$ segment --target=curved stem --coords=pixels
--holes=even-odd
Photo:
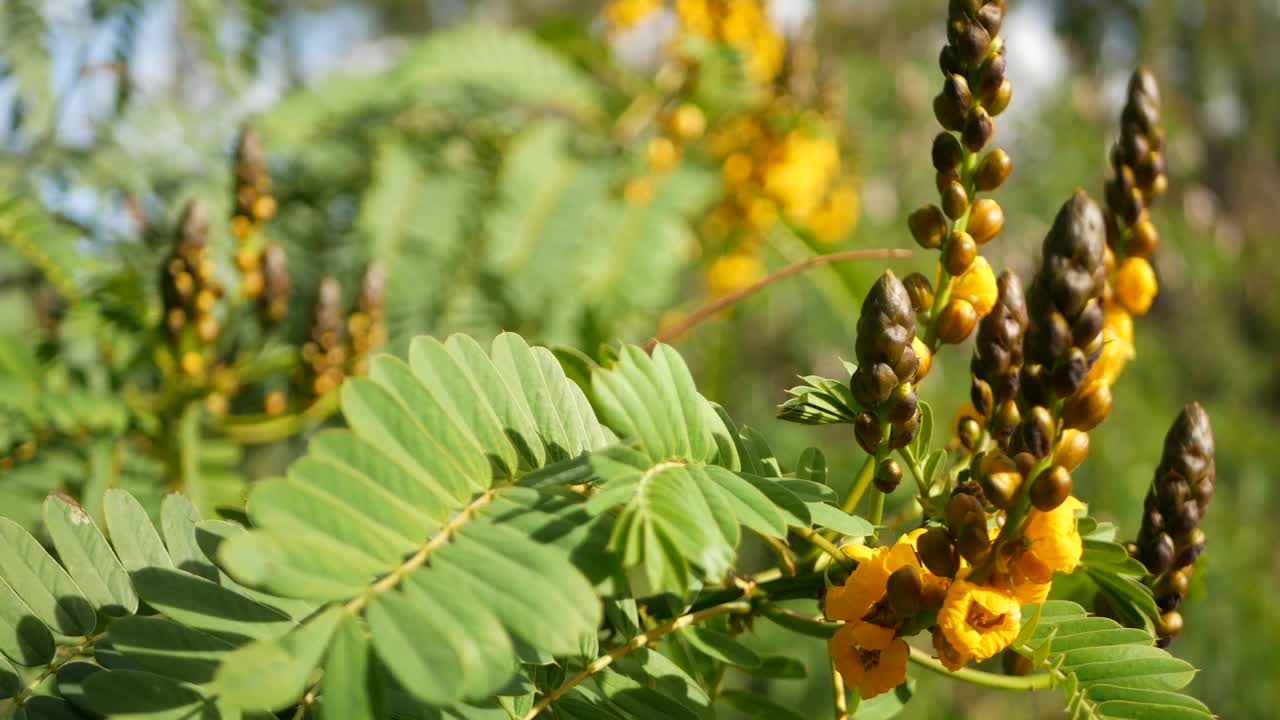
[[[854,509],[870,485],[874,475],[875,463],[875,456],[868,455],[856,477],[850,492],[841,504],[841,509],[847,513],[852,513]]]
[[[825,537],[820,533],[815,531],[810,528],[795,528],[798,534],[799,534],[828,555],[839,564],[848,569],[852,569],[854,566],[853,560],[846,555],[830,540]]]
[[[751,611],[751,603],[744,600],[737,600],[678,617],[661,626],[635,636],[623,645],[604,655],[595,659],[581,671],[547,694],[524,716],[524,720],[530,720],[537,716],[551,704],[598,672],[604,669],[618,659],[653,642],[666,635],[681,629],[718,616],[728,614],[744,614]]]
[[[243,419],[226,418],[214,428],[232,440],[242,444],[261,444],[273,442],[296,435],[318,424],[332,415],[340,408],[340,392],[335,389],[320,397],[310,406],[299,413],[265,419]]]
[[[834,714],[835,720],[848,720],[849,716],[849,712],[844,680],[835,666],[834,662],[830,662],[830,667],[832,675],[832,683]]]
[[[898,449],[898,453],[905,463],[917,486],[917,489],[921,498],[927,498],[929,489],[927,486],[917,459],[910,450],[910,445]]]
[[[1024,676],[1010,676],[986,672],[966,667],[954,672],[946,669],[939,660],[931,657],[923,651],[911,646],[909,660],[919,666],[941,675],[979,686],[996,689],[1022,691],[1033,691],[1052,688],[1054,684],[1053,675],[1046,673],[1040,673]]]
[[[682,335],[708,317],[777,281],[823,264],[845,261],[878,258],[906,258],[912,256],[912,251],[908,249],[871,249],[869,250],[851,250],[815,256],[783,268],[767,275],[749,286],[719,297],[701,306],[673,326],[659,333],[641,346],[647,352],[651,352],[660,343],[665,343]]]

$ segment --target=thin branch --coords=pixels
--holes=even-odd
[[[598,672],[604,669],[620,658],[651,643],[668,634],[711,618],[727,614],[743,614],[751,611],[751,602],[736,600],[675,618],[667,623],[652,630],[636,635],[623,645],[604,655],[595,659],[581,671],[547,694],[524,716],[524,720],[530,720],[538,715],[554,702]]]
[[[214,426],[215,431],[220,431],[234,441],[243,444],[261,444],[273,442],[296,435],[322,422],[338,411],[340,404],[340,392],[335,389],[318,398],[313,404],[298,413],[265,419],[255,416],[250,419],[232,417],[223,419]]]
[[[743,288],[719,297],[703,305],[672,327],[660,332],[642,346],[646,352],[651,352],[660,343],[668,342],[682,335],[708,317],[777,281],[821,265],[837,262],[867,259],[907,258],[913,254],[910,249],[865,249],[845,251],[815,256],[780,269]]]
[[[853,560],[842,552],[836,545],[821,534],[809,528],[803,527],[796,527],[796,532],[827,554],[838,563],[847,569],[851,569],[855,566]]]
[[[947,670],[941,662],[916,647],[910,647],[910,661],[922,667],[938,674],[987,688],[1021,691],[1032,691],[1053,688],[1055,680],[1050,673],[1041,673],[1025,676],[1010,676],[986,672],[967,667],[954,671]]]

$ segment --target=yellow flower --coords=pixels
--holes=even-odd
[[[612,27],[619,30],[625,30],[635,26],[645,18],[662,7],[662,0],[612,0],[606,7],[604,12],[607,20]]]
[[[1148,311],[1158,291],[1157,280],[1153,269],[1147,259],[1136,257],[1125,259],[1116,272],[1113,284],[1115,298],[1130,312],[1137,315],[1143,315]]]
[[[984,317],[992,311],[998,296],[998,290],[995,276],[986,258],[978,256],[967,271],[954,286],[952,292],[952,297],[966,300],[973,306],[979,317]]]
[[[1082,541],[1077,529],[1076,511],[1086,508],[1084,504],[1074,497],[1069,497],[1054,510],[1044,512],[1032,509],[1022,530],[1024,538],[1028,544],[1023,554],[1033,554],[1042,565],[1052,571],[1071,573],[1079,562],[1082,554]]]
[[[1104,308],[1103,344],[1100,354],[1092,366],[1083,384],[1087,385],[1091,380],[1102,380],[1109,383],[1114,383],[1126,363],[1135,356],[1132,318],[1126,309],[1115,303],[1108,303]]]
[[[860,205],[858,193],[850,181],[845,180],[831,190],[822,204],[807,221],[806,225],[818,240],[826,244],[832,244],[851,232],[857,221]]]
[[[862,699],[869,699],[897,687],[905,681],[908,647],[902,639],[890,639],[884,649],[873,649],[861,646],[857,638],[866,632],[865,623],[845,623],[829,641],[829,653],[837,670],[848,686],[856,689]]]
[[[909,564],[919,568],[919,562],[914,549],[909,543],[901,543],[869,549],[864,546],[846,546],[845,553],[860,562],[842,586],[834,586],[828,590],[824,607],[827,618],[834,620],[860,621],[871,611],[872,607],[884,597],[889,575],[898,568]]]
[[[712,295],[722,295],[748,286],[760,276],[763,270],[761,260],[753,254],[735,252],[718,257],[706,271],[706,282]]]
[[[979,662],[994,656],[1010,644],[1020,629],[1020,604],[1011,594],[993,587],[978,585],[958,578],[950,587],[937,618],[937,624],[957,657],[971,656]]]

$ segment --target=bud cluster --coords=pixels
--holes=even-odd
[[[232,234],[238,243],[234,261],[241,274],[241,287],[246,298],[259,302],[261,319],[268,324],[273,324],[283,319],[287,313],[290,286],[287,273],[287,259],[282,248],[266,242],[261,238],[260,231],[262,225],[276,213],[276,199],[271,194],[271,178],[267,171],[260,137],[254,128],[246,126],[241,132],[236,146],[234,166],[234,204],[231,226]]]
[[[914,240],[925,249],[941,249],[940,286],[929,309],[929,344],[962,342],[993,307],[996,293],[994,277],[986,263],[977,264],[979,247],[994,239],[1004,227],[1004,212],[996,201],[976,195],[999,188],[1012,170],[1011,158],[999,147],[983,154],[995,131],[994,119],[1007,107],[1011,94],[1011,83],[1005,75],[1005,46],[999,34],[1005,11],[1005,0],[953,0],[949,5],[947,31],[948,42],[938,59],[944,78],[942,90],[933,101],[934,114],[945,131],[935,136],[931,153],[940,203],[922,206],[909,216],[908,225]],[[951,288],[951,277],[960,278],[957,288]]]
[[[352,352],[352,374],[363,375],[367,373],[367,362],[369,354],[383,344],[386,340],[385,307],[385,273],[381,264],[374,262],[366,270],[357,300],[357,309],[348,316],[347,327],[351,338]]]
[[[345,342],[341,285],[335,277],[325,276],[320,282],[314,307],[314,314],[308,340],[302,347],[302,357],[306,367],[308,382],[305,391],[314,397],[323,396],[341,384],[348,356],[348,349]]]
[[[997,281],[997,299],[994,309],[980,322],[971,363],[972,381],[970,395],[973,406],[977,413],[985,419],[987,428],[1000,446],[1007,449],[1009,438],[1021,418],[1016,401],[1020,385],[1020,374],[1023,363],[1023,342],[1029,320],[1022,284],[1017,274],[1006,270]],[[962,443],[971,451],[982,428],[971,428],[961,434]]]
[[[857,329],[856,354],[858,365],[850,380],[851,394],[863,409],[855,418],[854,427],[858,443],[870,455],[883,455],[878,450],[902,448],[914,437],[920,421],[913,382],[927,367],[921,356],[928,351],[916,337],[914,316],[910,297],[905,287],[891,271],[886,271],[872,286],[862,304]],[[882,467],[877,469],[878,484],[897,485],[889,477],[901,478],[901,469]],[[886,479],[879,480],[882,472]]]
[[[1143,521],[1137,541],[1129,550],[1147,566],[1151,576],[1147,579],[1162,615],[1156,628],[1161,646],[1167,645],[1182,628],[1183,620],[1177,609],[1185,596],[1195,563],[1205,546],[1205,533],[1198,526],[1214,493],[1215,470],[1213,434],[1208,414],[1197,402],[1184,407],[1166,435],[1161,460],[1144,503]]]
[[[1100,358],[1091,370],[1090,378],[1114,382],[1128,360],[1134,356],[1132,316],[1146,314],[1158,291],[1158,283],[1150,259],[1158,244],[1158,233],[1149,215],[1150,205],[1168,188],[1164,154],[1164,131],[1160,124],[1160,99],[1154,76],[1147,69],[1139,67],[1129,82],[1126,104],[1121,116],[1120,137],[1111,150],[1112,177],[1106,185],[1108,251],[1107,256],[1108,283],[1105,302],[1104,345]]]
[[[1029,324],[1024,343],[1024,366],[1021,372],[1019,408],[1023,419],[1010,447],[1016,452],[1030,451],[1036,459],[1046,456],[1055,437],[1051,409],[1061,404],[1060,416],[1065,427],[1088,432],[1110,413],[1111,399],[1109,386],[1099,382],[1083,383],[1102,345],[1105,229],[1102,212],[1083,190],[1078,190],[1060,210],[1044,242],[1042,263],[1028,295]]]
[[[193,202],[185,209],[174,246],[162,269],[160,282],[164,313],[164,323],[171,343],[180,353],[180,369],[187,377],[197,377],[204,373],[206,351],[218,338],[219,324],[214,311],[223,291],[215,276],[215,266],[210,254],[208,235],[209,221],[206,209],[197,202]]]

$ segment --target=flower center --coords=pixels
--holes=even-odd
[[[881,651],[877,650],[872,650],[858,649],[859,658],[863,666],[864,670],[869,671],[877,667],[880,659]]]
[[[980,632],[989,631],[1003,624],[1005,617],[1005,613],[995,614],[983,606],[977,603],[973,603],[970,608],[966,616],[966,624]]]

